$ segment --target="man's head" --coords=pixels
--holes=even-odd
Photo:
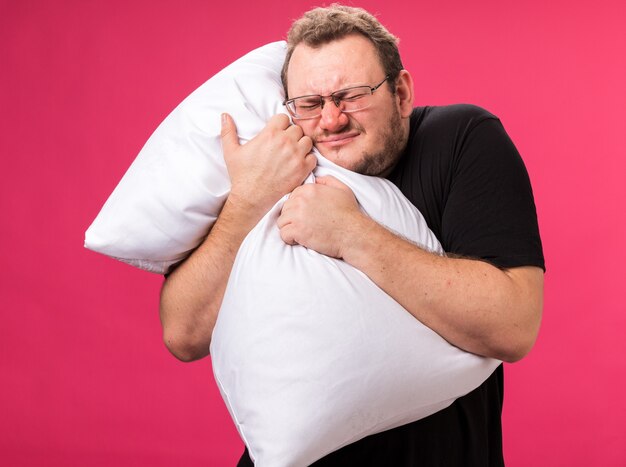
[[[307,12],[299,19],[293,23],[288,33],[287,40],[288,48],[281,75],[286,97],[288,95],[288,79],[287,72],[291,56],[296,46],[303,44],[314,49],[352,34],[361,34],[370,40],[375,48],[386,75],[389,75],[390,82],[394,83],[403,67],[397,45],[398,39],[393,35],[372,15],[363,9],[334,4],[326,8],[316,8]]]
[[[312,140],[323,155],[340,166],[369,175],[385,175],[393,168],[408,140],[409,118],[412,108],[413,95],[412,80],[408,72],[403,69],[397,46],[397,40],[371,15],[362,9],[336,5],[326,8],[317,8],[308,12],[293,24],[288,34],[288,49],[282,74],[283,83],[287,98],[311,95],[327,96],[336,91],[355,86],[374,87],[383,82],[368,98],[369,107],[350,113],[343,112],[329,99],[325,98],[320,117],[294,120]]]

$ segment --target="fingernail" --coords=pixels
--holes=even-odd
[[[226,123],[227,119],[226,113],[222,113],[221,116],[221,123],[223,127]]]

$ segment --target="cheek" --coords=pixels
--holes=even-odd
[[[377,128],[376,131],[368,132],[367,136],[367,140],[368,148],[373,151],[378,152],[385,146],[386,142],[386,136],[384,132],[381,128]]]

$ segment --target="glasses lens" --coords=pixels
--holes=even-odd
[[[368,86],[359,86],[338,91],[328,96],[305,96],[292,99],[286,102],[287,108],[294,118],[304,119],[317,117],[321,114],[322,102],[329,97],[342,112],[353,112],[367,108],[371,105],[372,88]]]
[[[333,94],[333,97],[341,102],[341,109],[345,112],[351,112],[364,109],[369,106],[371,99],[372,92],[370,87],[366,86],[362,86],[339,91]]]
[[[321,97],[317,96],[307,96],[293,99],[290,103],[292,111],[295,117],[302,118],[308,118],[316,116],[320,114],[321,104]]]

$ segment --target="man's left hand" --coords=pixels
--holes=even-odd
[[[353,235],[361,233],[362,228],[369,219],[360,209],[356,199],[350,188],[332,176],[317,177],[315,184],[305,184],[298,187],[293,191],[283,206],[281,214],[277,222],[283,241],[290,245],[298,244],[314,250],[322,254],[337,258],[342,258],[346,247]]]

